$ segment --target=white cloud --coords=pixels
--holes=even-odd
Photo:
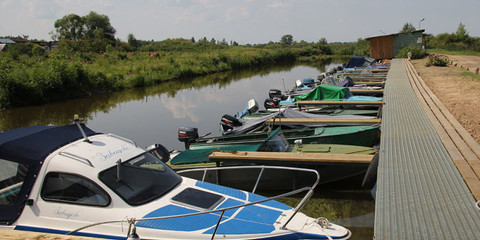
[[[12,0],[4,0],[3,2],[2,0],[0,7],[1,5],[1,9],[2,11],[7,9],[12,2]]]
[[[0,4],[0,27],[3,35],[28,35],[32,38],[49,39],[48,32],[53,30],[54,21],[68,14],[74,13],[83,16],[92,11],[108,16],[120,39],[126,40],[127,33],[133,33],[137,38],[147,40],[154,39],[203,37],[235,41],[241,44],[254,43],[266,43],[270,41],[277,41],[285,34],[292,34],[295,40],[316,41],[322,37],[326,38],[328,42],[343,41],[355,41],[359,38],[369,37],[371,33],[377,34],[379,29],[387,33],[396,33],[406,21],[418,26],[418,19],[426,18],[422,25],[428,33],[436,34],[446,32],[454,32],[460,21],[466,25],[471,36],[480,36],[479,15],[475,11],[480,8],[480,1],[461,1],[453,3],[446,3],[446,7],[441,6],[430,0],[420,2],[411,0],[406,0],[398,7],[391,1],[381,2],[376,0],[372,3],[364,4],[351,0],[346,1],[324,0],[320,1],[312,0],[238,0],[234,1],[216,0],[147,0],[139,2],[124,0],[2,0]],[[377,14],[364,14],[374,8]]]
[[[226,12],[225,13],[225,22],[229,23],[230,22],[237,20],[241,20],[249,17],[249,12],[246,7],[241,7],[237,8],[228,8]]]
[[[187,100],[183,94],[179,100],[178,96],[177,98],[168,98],[167,96],[163,95],[162,94],[161,101],[165,108],[171,111],[175,119],[189,118],[192,122],[199,122],[199,118],[198,116],[194,114],[194,111],[197,107],[196,101]]]

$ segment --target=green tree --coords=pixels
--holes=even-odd
[[[62,39],[77,40],[83,38],[85,29],[84,22],[83,18],[75,14],[69,14],[55,21],[54,26],[57,32],[56,37],[57,38],[61,40]],[[52,36],[54,36],[53,33]]]
[[[321,38],[315,45],[314,43],[314,47],[319,50],[320,54],[327,55],[332,55],[333,53],[332,47],[328,46],[327,40],[325,38]]]
[[[32,49],[32,55],[35,56],[45,56],[46,51],[45,48],[37,44],[34,44],[33,48]]]
[[[131,46],[135,49],[136,49],[140,46],[138,46],[138,41],[131,32],[129,35],[128,33],[127,40],[128,44]]]
[[[114,41],[115,39],[115,34],[116,30],[111,26],[108,16],[98,14],[92,11],[88,15],[81,17],[75,14],[70,14],[63,17],[55,21],[54,26],[56,30],[56,35],[60,39],[78,40],[86,38],[97,38],[99,37],[108,39]],[[53,33],[52,36],[55,36]]]
[[[466,42],[469,38],[468,32],[465,27],[465,25],[460,22],[460,23],[457,29],[455,35],[456,33],[457,41],[462,42]]]
[[[286,45],[292,45],[293,43],[293,36],[289,34],[282,36],[280,42],[281,44]]]
[[[101,34],[102,34],[104,38],[111,40],[115,40],[115,36],[116,30],[111,26],[110,21],[108,16],[104,15],[97,14],[96,12],[92,11],[87,15],[85,17],[84,15],[83,19],[85,27],[85,35],[91,38],[98,37],[100,33]]]
[[[355,44],[355,48],[353,54],[357,56],[369,56],[370,54],[370,46],[369,41],[365,39],[359,38]]]
[[[405,23],[403,27],[400,32],[403,33],[407,33],[415,31],[417,29],[410,23]]]
[[[54,25],[56,30],[56,34],[52,33],[52,37],[60,40],[59,47],[60,51],[67,52],[95,52],[100,53],[105,51],[106,46],[110,45],[115,46],[116,42],[114,37],[116,30],[111,25],[108,16],[98,14],[92,11],[88,15],[81,17],[75,14],[69,14],[56,21]]]

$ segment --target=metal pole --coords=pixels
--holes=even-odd
[[[216,234],[218,228],[220,224],[220,223],[225,211],[222,211],[216,226],[214,231],[212,235],[212,238],[211,239],[213,240]]]

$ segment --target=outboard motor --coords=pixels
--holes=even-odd
[[[322,80],[325,78],[326,78],[326,73],[322,73],[316,78],[321,81]]]
[[[241,126],[242,124],[242,122],[238,119],[230,115],[226,114],[222,116],[220,124],[221,124],[223,130],[226,131],[230,130],[237,126]]]
[[[298,80],[295,81],[295,87],[299,88],[303,86],[303,82],[302,81],[298,79]]]
[[[269,98],[273,99],[277,99],[284,100],[288,97],[284,95],[283,95],[281,90],[275,89],[270,89],[269,92]]]
[[[178,130],[178,140],[185,143],[185,149],[189,149],[190,144],[199,138],[198,132],[198,128],[190,127],[180,127]]]
[[[269,98],[281,98],[283,95],[281,90],[277,89],[270,89],[268,93]]]
[[[257,112],[259,108],[258,105],[258,104],[255,99],[250,99],[247,103],[247,105],[244,111],[236,113],[236,117],[241,118],[246,115],[249,114],[251,114]]]
[[[170,159],[170,153],[163,145],[159,144],[154,144],[147,147],[146,150],[147,151],[151,153],[161,160],[162,162],[167,163]]]
[[[264,105],[265,109],[278,108],[280,103],[281,99],[275,98],[267,98],[266,100],[265,98]]]
[[[327,75],[332,75],[336,73],[337,72],[335,68],[331,68],[333,69],[329,69],[327,72]]]

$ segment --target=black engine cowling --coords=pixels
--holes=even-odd
[[[283,100],[285,100],[287,97],[284,95],[283,95],[281,90],[275,89],[270,89],[268,93],[269,98],[275,99],[276,98]]]
[[[193,142],[199,138],[198,132],[198,128],[190,127],[180,127],[178,130],[178,140],[185,143],[185,148],[188,149],[191,142]]]
[[[242,122],[238,119],[230,115],[226,114],[222,116],[221,121],[220,123],[224,131],[227,131],[232,129],[237,126],[241,126],[242,124]]]
[[[265,99],[264,104],[265,109],[278,108],[280,103],[281,99],[277,98],[267,98],[269,99]]]

